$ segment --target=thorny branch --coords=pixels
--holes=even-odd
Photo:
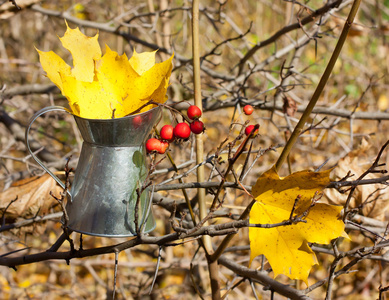
[[[63,232],[64,236],[65,236],[69,243],[71,248],[71,252],[75,251],[74,243],[70,236],[70,235],[72,231],[68,228],[69,218],[65,205],[65,201],[68,197],[68,191],[70,187],[70,173],[74,170],[71,168],[69,168],[69,163],[71,159],[71,157],[70,156],[65,165],[65,189],[61,192],[61,196],[60,198],[56,197],[50,190],[50,195],[59,203],[63,214],[62,216],[63,226],[62,224]],[[66,263],[69,263],[68,259]]]

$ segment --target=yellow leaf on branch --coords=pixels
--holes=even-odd
[[[98,42],[98,33],[93,37],[86,37],[78,28],[72,29],[68,27],[64,37],[60,38],[62,44],[71,54],[73,58],[73,68],[69,67],[55,52],[45,52],[38,50],[41,64],[49,79],[58,86],[62,93],[68,100],[73,113],[83,118],[100,119],[120,118],[130,114],[137,110],[151,100],[163,104],[167,99],[166,93],[172,69],[172,61],[173,55],[167,60],[161,63],[155,63],[155,57],[156,51],[151,52],[137,53],[134,49],[134,54],[129,60],[125,54],[120,56],[106,45],[106,52],[103,56]],[[156,105],[154,105],[150,105],[141,109],[141,113],[150,109]]]
[[[344,230],[344,224],[340,217],[342,207],[330,205],[323,203],[316,203],[311,207],[313,197],[330,183],[329,176],[330,171],[318,172],[303,171],[294,173],[284,178],[280,178],[274,167],[260,176],[253,188],[252,193],[256,200],[250,212],[250,224],[277,224],[289,220],[296,198],[298,200],[292,217],[300,216],[308,210],[307,216],[303,218],[307,223],[301,222],[290,225],[286,225],[268,228],[249,227],[250,246],[251,250],[250,261],[259,255],[265,255],[271,266],[275,276],[283,274],[292,279],[301,279],[307,284],[309,272],[313,265],[317,264],[316,256],[307,243],[329,244],[331,240],[340,236],[348,237]]]

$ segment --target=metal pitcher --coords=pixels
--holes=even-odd
[[[134,216],[137,194],[136,189],[140,187],[147,175],[144,142],[161,113],[161,109],[157,107],[140,114],[114,119],[87,119],[73,115],[84,141],[73,181],[67,199],[66,210],[69,218],[68,227],[72,230],[83,234],[106,237],[123,237],[136,235],[137,231],[135,227]],[[152,231],[156,227],[151,208],[150,190],[145,190],[140,197],[140,204],[138,208],[138,225],[144,233]],[[31,150],[29,143],[29,131],[34,121],[40,116],[48,112],[59,111],[70,113],[65,107],[51,106],[38,111],[31,119],[25,133],[25,141],[30,154],[39,165],[56,180],[61,187],[65,188],[64,183],[46,167]]]

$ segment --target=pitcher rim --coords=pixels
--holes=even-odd
[[[149,113],[154,110],[156,109],[160,109],[160,106],[156,106],[144,112],[139,113],[132,115],[127,115],[123,117],[110,119],[96,119],[86,118],[79,116],[75,114],[70,110],[66,109],[68,112],[76,118],[88,121],[101,122],[111,122],[116,120],[120,120],[134,118],[137,116],[140,116]]]

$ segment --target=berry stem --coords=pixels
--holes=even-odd
[[[194,224],[195,227],[196,225],[196,221],[192,206],[188,195],[185,189],[181,189],[185,199],[187,205],[192,219],[192,221]],[[172,166],[177,174],[179,173],[179,171],[170,153],[168,151],[167,156]],[[184,183],[183,179],[182,178],[178,178],[180,184]]]
[[[187,205],[193,222],[194,224],[194,226],[196,226],[196,222],[195,217],[191,203],[189,199],[189,197],[185,189],[183,187],[182,191]],[[179,171],[170,153],[168,151],[166,154],[170,162],[176,173],[179,173]],[[160,135],[157,129],[155,127],[155,133],[159,138],[160,136]],[[179,183],[184,183],[183,179],[181,178],[179,178]]]
[[[142,109],[150,105],[161,106],[168,109],[169,110],[182,116],[183,119],[189,123],[192,121],[184,114],[180,111],[164,103],[159,103],[152,100],[149,101],[137,109],[127,115],[127,116],[136,114],[140,113]]]

